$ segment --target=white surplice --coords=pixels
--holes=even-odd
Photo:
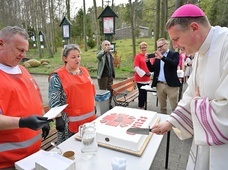
[[[227,169],[228,149],[228,28],[224,28],[217,26],[216,27],[212,27],[207,37],[197,53],[195,55],[193,62],[193,70],[188,82],[188,87],[183,95],[183,99],[179,102],[177,107],[168,120],[170,122],[174,125],[174,130],[178,137],[183,140],[194,136],[194,137],[186,170],[222,170]],[[196,87],[199,87],[200,97],[194,97],[195,95]]]

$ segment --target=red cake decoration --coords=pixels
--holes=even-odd
[[[116,127],[118,126],[123,127],[127,127],[131,125],[135,120],[136,118],[132,116],[125,114],[120,114],[122,113],[118,114],[116,113],[112,113],[108,115],[104,117],[102,117],[104,118],[99,121],[102,123],[106,123],[104,124],[108,126],[112,126]]]

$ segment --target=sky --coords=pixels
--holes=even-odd
[[[71,4],[72,4],[75,10],[74,13],[76,13],[78,9],[83,8],[83,0],[71,0]],[[114,4],[117,5],[121,4],[125,4],[129,2],[129,0],[114,0]],[[88,8],[93,6],[93,0],[85,0],[85,5],[87,10]],[[97,7],[100,6],[102,6],[102,0],[96,0],[96,3]],[[108,0],[104,0],[104,6],[105,6],[109,3],[107,2]],[[111,6],[111,4],[112,0],[109,0],[110,1],[109,6]]]

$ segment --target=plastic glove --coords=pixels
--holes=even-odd
[[[50,125],[49,124],[45,124],[43,128],[42,129],[42,136],[44,139],[48,136],[50,129]]]
[[[151,75],[152,74],[148,72],[144,75],[150,77]]]
[[[48,118],[47,117],[43,117],[35,115],[27,117],[23,118],[20,118],[19,121],[19,127],[22,128],[28,128],[33,130],[37,130],[43,128],[47,123],[48,125],[48,120],[47,120]]]
[[[65,123],[62,117],[57,117],[56,120],[56,129],[61,132],[63,132],[65,128]]]

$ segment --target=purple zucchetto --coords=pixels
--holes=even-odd
[[[201,17],[205,16],[205,14],[198,6],[191,4],[188,4],[184,5],[180,7],[172,14],[171,18],[175,18],[190,17],[194,18],[195,17]]]

